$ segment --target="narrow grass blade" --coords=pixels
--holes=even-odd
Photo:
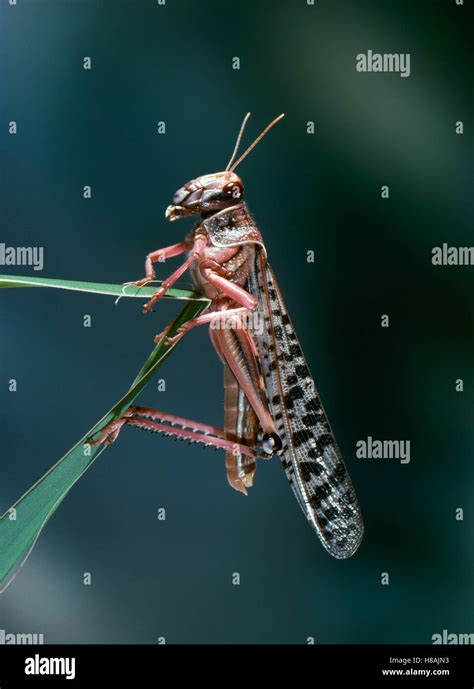
[[[121,297],[149,298],[157,289],[157,285],[141,287],[110,284],[45,278],[41,277],[37,278],[18,276],[0,275],[0,288],[31,287],[46,287],[74,291],[86,292]],[[170,288],[164,297],[189,301],[194,301],[209,302],[206,298],[199,295],[192,291]]]
[[[4,590],[11,581],[30,553],[44,526],[77,480],[81,477],[103,450],[103,446],[91,446],[86,442],[112,420],[118,418],[132,403],[176,345],[169,347],[162,341],[155,348],[129,390],[105,415],[99,422],[82,437],[74,447],[70,450],[0,518],[0,591]],[[195,317],[205,309],[208,300],[194,300],[188,302],[171,326],[168,335],[173,336],[181,325],[188,320]]]

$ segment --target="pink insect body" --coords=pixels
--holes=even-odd
[[[357,549],[363,536],[363,522],[355,493],[293,327],[278,284],[268,262],[263,238],[243,200],[244,188],[242,181],[234,170],[282,115],[272,121],[239,159],[234,162],[249,113],[243,122],[231,160],[224,171],[199,177],[187,183],[175,193],[172,204],[166,209],[166,217],[171,221],[190,216],[199,216],[198,222],[184,242],[150,253],[145,261],[146,277],[131,284],[142,286],[155,280],[153,264],[186,253],[186,259],[178,269],[164,281],[145,306],[144,311],[149,313],[170,287],[189,269],[196,290],[210,299],[206,312],[184,324],[174,338],[166,338],[166,330],[154,339],[165,338],[170,346],[196,326],[207,324],[214,347],[224,366],[224,429],[142,407],[131,407],[122,418],[109,424],[95,442],[113,442],[124,425],[134,426],[225,449],[227,477],[231,486],[244,494],[252,484],[258,460],[279,456],[298,502],[327,551],[338,558],[350,557]]]

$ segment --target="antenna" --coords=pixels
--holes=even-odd
[[[230,167],[230,171],[234,171],[236,168],[255,147],[260,141],[267,133],[270,129],[284,117],[284,113],[282,113],[271,122],[267,126],[255,140],[247,149],[241,157]]]
[[[233,162],[237,154],[244,131],[248,120],[251,114],[249,111],[244,118],[239,132],[233,152],[231,158],[226,166],[225,171],[229,170],[229,169]]]

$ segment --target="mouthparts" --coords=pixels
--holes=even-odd
[[[171,205],[167,207],[165,213],[165,217],[172,222],[181,217],[187,214],[187,209],[184,207],[176,205]]]

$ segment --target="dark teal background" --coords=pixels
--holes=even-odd
[[[19,0],[15,7],[3,0],[0,11],[1,65],[1,242],[45,247],[44,276],[117,283],[141,277],[146,252],[181,240],[192,223],[166,223],[163,213],[175,190],[191,177],[224,168],[245,111],[252,111],[246,143],[282,110],[287,116],[241,166],[248,204],[258,224],[356,488],[366,521],[366,535],[358,554],[349,561],[335,561],[320,547],[291,493],[278,461],[261,464],[248,499],[228,487],[221,454],[128,429],[77,484],[52,519],[23,569],[0,599],[0,629],[44,634],[46,643],[113,643],[198,642],[315,643],[430,643],[433,633],[473,633],[473,267],[432,267],[431,248],[446,242],[454,246],[473,245],[472,50],[468,8],[453,1],[347,0],[222,2],[217,0],[115,1]],[[153,346],[152,340],[179,308],[178,302],[162,302],[152,316],[143,316],[137,301],[43,290],[1,291],[0,385],[1,425],[0,512],[4,511],[101,417],[125,391]],[[204,328],[190,334],[161,370],[167,392],[151,383],[140,402],[220,425],[222,418],[222,371]],[[411,463],[355,459],[355,442],[368,437],[411,440]],[[357,73],[354,56],[367,51],[411,53],[411,76]],[[40,275],[29,268],[0,268],[1,273]],[[8,121],[18,121],[18,135],[8,135]],[[92,71],[82,70],[83,56],[92,57]],[[92,200],[83,200],[82,187],[92,185]],[[166,121],[167,135],[157,135],[157,121]],[[305,132],[309,119],[317,123],[314,137]],[[380,328],[381,314],[390,315],[390,328]],[[92,572],[92,586],[82,585],[83,572]],[[9,379],[17,378],[18,392],[8,393]],[[380,187],[390,186],[390,199],[380,199]],[[454,134],[457,120],[464,121],[465,134]],[[231,70],[232,57],[240,56],[241,70]],[[92,315],[92,328],[83,328],[83,314]],[[232,572],[240,572],[241,586],[232,586]],[[457,378],[464,379],[464,393],[454,391]],[[167,520],[157,521],[158,508],[166,507]],[[310,248],[317,254],[314,265],[305,260]],[[381,585],[382,571],[390,574],[390,586]],[[464,522],[454,519],[458,507],[464,508]],[[161,277],[173,270],[171,261],[159,271]]]

